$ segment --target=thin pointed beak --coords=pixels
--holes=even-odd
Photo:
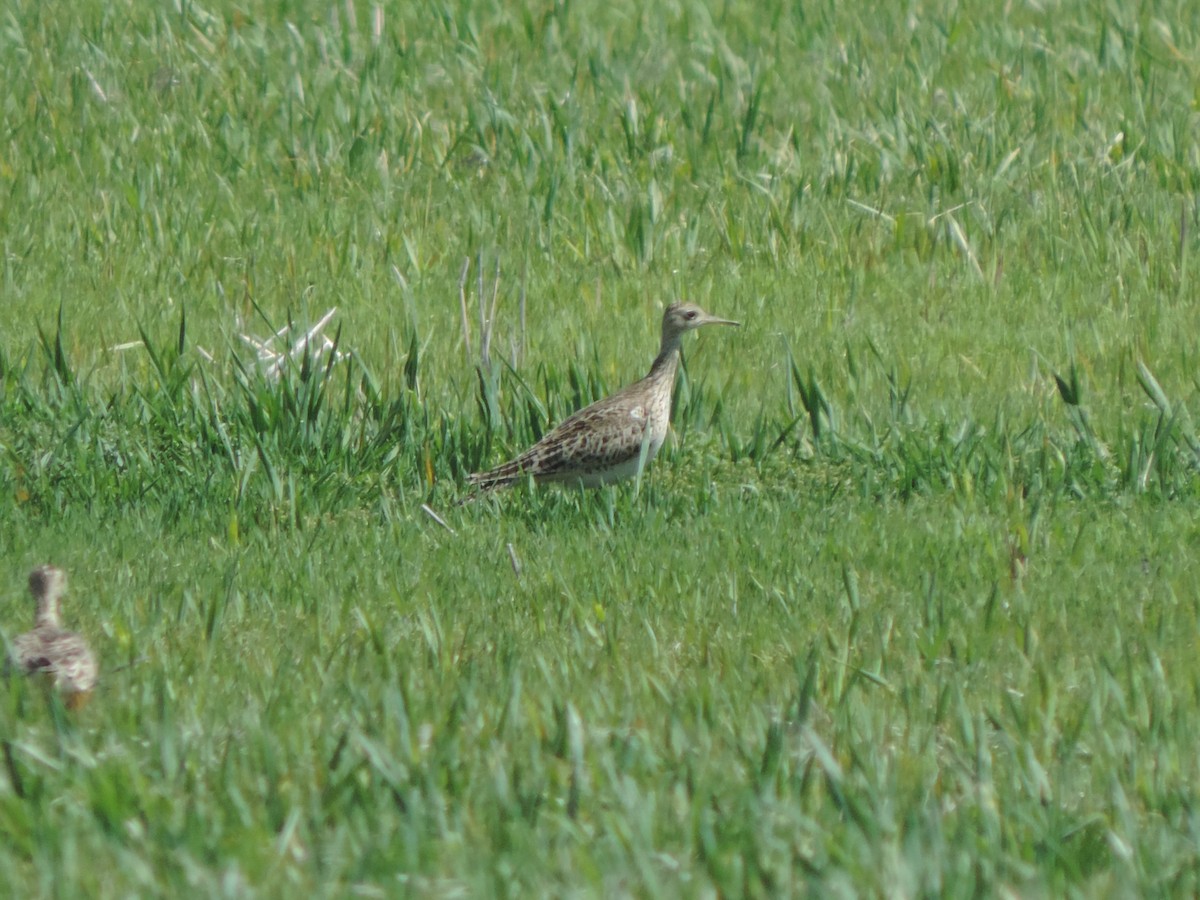
[[[740,327],[741,323],[737,321],[725,319],[709,315],[706,315],[705,318],[701,324],[706,325],[714,324]]]

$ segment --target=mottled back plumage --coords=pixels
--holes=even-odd
[[[26,675],[44,675],[63,695],[68,705],[74,707],[82,704],[96,684],[98,669],[95,657],[85,641],[79,634],[63,629],[60,619],[60,599],[66,589],[67,577],[61,569],[47,565],[34,569],[29,578],[29,588],[36,602],[35,629],[18,636],[12,643],[10,667]]]
[[[470,475],[469,482],[483,491],[505,486],[530,476],[540,483],[563,482],[592,487],[631,477],[654,458],[669,432],[670,407],[682,335],[707,324],[736,325],[740,323],[711,316],[692,303],[675,303],[664,311],[660,351],[646,377],[570,416],[521,455],[489,471]]]

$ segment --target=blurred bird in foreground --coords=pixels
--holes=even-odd
[[[63,570],[49,565],[43,565],[33,570],[29,577],[29,589],[36,603],[35,626],[32,630],[20,635],[13,641],[9,667],[27,675],[42,675],[61,693],[68,708],[77,709],[86,702],[97,681],[98,668],[95,656],[81,636],[62,627],[60,616],[60,601],[67,588],[67,576]]]

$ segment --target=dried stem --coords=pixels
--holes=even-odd
[[[459,281],[460,308],[461,312],[464,345],[466,357],[470,359],[472,355],[468,317],[466,308],[465,289],[465,285],[468,277],[471,259],[468,256],[464,261]]]

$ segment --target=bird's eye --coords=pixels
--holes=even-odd
[[[696,318],[697,314],[695,310],[689,310],[685,313],[685,317],[690,320],[694,320]]]

